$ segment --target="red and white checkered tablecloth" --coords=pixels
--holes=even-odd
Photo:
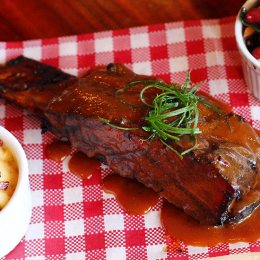
[[[9,260],[23,259],[28,260],[83,260],[87,259],[110,260],[145,260],[196,259],[248,252],[260,252],[260,243],[222,244],[216,247],[202,248],[183,245],[183,253],[179,253],[165,237],[159,218],[162,201],[146,215],[138,216],[130,216],[120,209],[112,195],[105,194],[102,190],[100,177],[95,176],[88,180],[80,180],[69,172],[67,164],[68,160],[61,164],[47,159],[44,152],[47,145],[56,138],[48,132],[41,136],[40,120],[7,102],[0,100],[0,124],[9,130],[21,143],[28,157],[30,173],[29,177],[33,201],[33,209],[31,221],[27,232],[21,242],[12,252],[2,259]],[[236,45],[234,34],[235,17],[229,17],[224,19],[178,22],[112,31],[94,33],[76,36],[18,42],[0,42],[0,63],[4,63],[12,58],[23,55],[57,67],[69,73],[80,76],[89,68],[96,65],[118,62],[125,64],[136,73],[158,76],[168,82],[180,83],[185,81],[188,71],[192,69],[191,78],[194,83],[208,79],[201,87],[201,89],[226,102],[230,103],[234,112],[243,116],[256,128],[260,129],[260,102],[249,93],[243,80],[240,58]],[[111,170],[103,165],[100,169],[102,177]]]

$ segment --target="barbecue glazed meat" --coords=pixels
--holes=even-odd
[[[154,139],[152,144],[148,141],[141,141],[148,138],[149,134],[143,130],[122,130],[106,124],[97,117],[107,118],[112,124],[122,127],[140,128],[145,125],[145,118],[149,110],[149,107],[136,107],[120,101],[115,94],[116,90],[123,88],[129,83],[140,80],[145,80],[151,77],[137,75],[121,64],[110,64],[107,69],[94,72],[71,87],[66,89],[62,94],[52,100],[45,112],[46,127],[59,137],[67,137],[71,143],[73,147],[85,153],[90,157],[95,156],[110,167],[116,172],[123,176],[136,179],[153,189],[172,203],[204,224],[211,225],[219,225],[228,220],[233,213],[232,209],[238,200],[248,193],[257,183],[259,164],[260,140],[248,123],[240,116],[225,112],[232,131],[232,133],[225,119],[206,106],[199,104],[200,118],[198,127],[203,132],[197,135],[198,143],[195,149],[181,158],[173,151],[163,144],[158,138]],[[145,86],[140,85],[136,87],[121,93],[120,98],[130,103],[141,104],[138,102],[140,90]],[[177,142],[170,141],[167,143],[180,152],[192,146],[195,141],[189,135],[185,135]],[[146,97],[147,101],[152,100],[156,94],[151,91]],[[215,104],[220,110],[219,104]]]
[[[42,111],[46,108],[48,104],[55,95],[59,95],[65,89],[77,81],[77,78],[66,73],[52,66],[44,64],[34,60],[19,56],[18,58],[8,61],[6,66],[0,67],[0,95],[12,102],[42,117],[43,116]]]
[[[260,141],[252,127],[241,117],[225,111],[217,103],[211,102],[226,114],[229,124],[213,110],[201,104],[197,104],[200,114],[198,127],[203,132],[197,135],[197,147],[187,154],[181,159],[177,154],[162,143],[156,136],[152,143],[146,140],[151,134],[139,128],[147,124],[145,118],[149,111],[149,107],[136,107],[120,101],[115,94],[117,90],[125,87],[128,83],[140,80],[156,79],[148,76],[136,75],[122,64],[110,64],[107,69],[94,70],[85,79],[74,79],[78,82],[65,89],[62,93],[53,91],[53,100],[49,103],[51,94],[48,85],[46,92],[50,94],[45,101],[45,87],[41,87],[39,91],[21,93],[18,89],[18,97],[22,96],[26,99],[32,98],[33,102],[29,109],[34,112],[33,106],[37,107],[38,114],[42,116],[44,104],[50,103],[44,112],[44,131],[49,130],[59,137],[67,137],[73,147],[85,153],[90,157],[96,157],[106,164],[119,174],[126,177],[135,178],[147,186],[152,188],[160,195],[204,224],[211,225],[220,225],[227,221],[239,220],[252,212],[260,203],[258,190],[254,189],[258,182]],[[130,103],[141,104],[139,97],[140,90],[145,86],[141,84],[120,93],[120,98]],[[191,147],[194,143],[194,139],[188,135],[184,135],[178,142],[167,140],[169,145],[179,152]],[[2,96],[16,102],[17,96],[11,85],[6,88],[2,88]],[[98,117],[110,120],[111,124],[127,128],[138,128],[134,130],[121,130],[104,123]],[[150,90],[145,97],[147,102],[152,101],[156,95],[156,91]],[[27,104],[20,102],[16,103],[27,109]],[[39,97],[41,106],[37,104]],[[33,85],[31,89],[36,89]]]

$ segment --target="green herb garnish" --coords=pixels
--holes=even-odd
[[[144,87],[140,93],[140,100],[142,101],[143,105],[150,108],[148,115],[145,119],[148,125],[142,127],[143,130],[151,133],[148,139],[152,142],[155,136],[159,138],[161,142],[172,150],[182,158],[184,154],[189,152],[196,147],[197,143],[196,134],[201,133],[197,126],[199,117],[199,111],[197,105],[199,103],[203,104],[214,110],[214,111],[227,120],[224,114],[218,109],[204,100],[207,98],[196,95],[200,84],[204,82],[194,85],[190,79],[190,72],[189,72],[186,80],[183,84],[177,85],[173,83],[171,86],[161,82],[153,80],[145,81],[138,81],[130,83],[126,87],[119,90],[116,93],[117,98],[122,102],[126,103],[133,106],[141,106],[127,102],[119,97],[119,93],[140,84],[149,84]],[[165,142],[169,139],[176,141],[179,140],[181,135],[191,135],[194,139],[194,145],[190,148],[180,153],[174,149],[168,144]],[[144,98],[144,93],[151,88],[155,88],[161,91],[156,96],[151,104],[147,103]],[[121,127],[111,124],[109,120],[99,117],[103,121],[113,127],[123,130],[133,130],[139,128],[127,128]]]
[[[247,11],[245,7],[242,7],[241,11],[240,12],[239,17],[243,25],[248,26],[246,27],[251,27],[257,31],[260,32],[260,24],[256,24],[248,23],[245,18],[246,18],[246,15]]]

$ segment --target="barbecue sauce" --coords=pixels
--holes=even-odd
[[[215,246],[221,243],[254,242],[260,238],[260,206],[247,218],[242,221],[235,224],[227,224],[220,226],[204,226],[194,219],[170,203],[166,202],[162,208],[161,217],[161,222],[168,236],[183,242],[187,245],[198,246]],[[130,215],[138,215],[147,213],[158,202],[159,198],[157,194],[152,190],[147,188],[136,180],[125,178],[115,174],[107,176],[103,181],[102,186],[105,192],[113,194],[116,198],[120,206]],[[90,178],[100,165],[99,161],[94,158],[89,158],[81,152],[77,152],[69,162],[69,168],[71,172],[82,179],[86,179]],[[232,112],[231,107],[226,103],[220,101],[208,94],[200,92],[201,95],[213,101],[228,112]],[[52,146],[51,151],[47,153],[48,158],[58,161],[62,161],[63,157],[59,153],[60,148],[55,150]],[[54,146],[60,147],[61,143],[55,142]],[[260,131],[255,129],[256,133],[259,135]]]
[[[104,179],[102,184],[104,192],[114,194],[119,204],[128,214],[133,215],[139,215],[148,213],[152,207],[156,205],[159,201],[159,197],[157,193],[151,189],[146,187],[135,179],[129,179],[116,174],[107,176]]]
[[[260,206],[254,210],[252,214],[248,217],[237,223],[230,224],[226,224],[219,226],[206,226],[202,225],[196,220],[179,209],[170,203],[166,202],[162,207],[161,218],[161,222],[168,236],[176,239],[183,242],[187,245],[204,247],[207,246],[215,246],[221,243],[253,242],[256,242],[260,237]],[[257,135],[260,137],[260,130],[254,129]],[[210,95],[208,99],[213,99]],[[259,189],[259,185],[257,185],[258,190]]]
[[[260,130],[254,128],[255,131],[258,136],[260,137]]]
[[[68,164],[69,170],[75,175],[82,179],[89,179],[97,170],[101,165],[101,164],[98,160],[94,158],[90,158],[82,152],[77,152],[77,153],[73,155]]]
[[[175,239],[183,242],[187,245],[198,246],[215,246],[221,243],[254,242],[260,238],[260,206],[251,214],[251,216],[236,224],[227,224],[220,226],[204,226],[194,219],[170,203],[166,202],[162,207],[161,216],[161,222],[168,236]],[[117,174],[113,174],[104,178],[102,185],[104,192],[114,194],[120,206],[130,215],[135,215],[146,214],[154,206],[158,203],[159,197],[157,193],[141,184],[137,180],[125,178]],[[101,165],[97,159],[87,157],[83,152],[76,152],[69,161],[69,168],[72,173],[83,179],[88,179]],[[71,147],[67,142],[59,141],[55,141],[48,146],[46,150],[47,157],[58,162],[62,162],[71,152]],[[256,130],[259,135],[260,131]]]
[[[66,159],[65,158],[69,156],[71,152],[72,151],[71,146],[68,142],[59,140],[57,140],[47,146],[46,151],[46,157],[57,162],[61,162]]]
[[[215,98],[211,95],[207,93],[202,91],[198,91],[198,94],[202,96],[207,98],[207,99],[212,101],[218,105],[226,111],[226,112],[231,113],[232,113],[232,109],[230,105],[227,103]]]
[[[161,219],[162,224],[166,231],[169,236],[178,240],[183,241],[187,245],[198,246],[202,247],[207,246],[215,246],[221,243],[253,242],[257,241],[260,237],[260,207],[253,211],[251,216],[238,223],[234,224],[226,224],[219,226],[204,226],[194,219],[170,203],[166,203],[162,208]]]
[[[96,159],[87,157],[84,153],[80,152],[76,152],[71,158],[69,161],[68,165],[69,169],[73,174],[82,179],[89,179],[101,165],[101,163]],[[47,146],[46,150],[46,154],[47,158],[53,160],[57,162],[61,162],[65,160],[70,154],[72,150],[71,146],[68,142],[59,140],[57,140]]]

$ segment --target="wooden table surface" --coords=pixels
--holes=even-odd
[[[208,19],[219,18],[236,15],[245,0],[25,0],[0,0],[0,41],[17,41],[73,35],[118,29],[161,23],[187,20]]]

